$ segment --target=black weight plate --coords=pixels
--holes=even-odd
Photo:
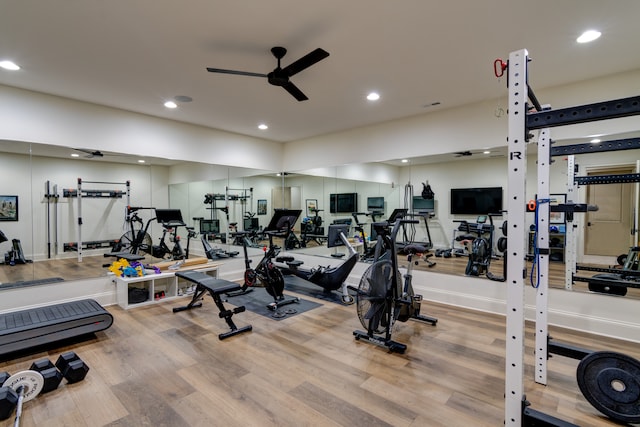
[[[276,298],[280,297],[283,293],[284,287],[284,278],[280,270],[274,266],[268,266],[265,270],[266,279],[264,285],[267,291],[272,297]]]
[[[577,369],[577,381],[580,389],[585,398],[598,410],[614,420],[625,423],[640,423],[640,362],[632,357],[616,352],[601,351],[592,353],[583,358],[580,362]]]
[[[500,237],[497,242],[497,248],[499,252],[506,252],[507,248],[507,238],[505,237]]]
[[[622,286],[610,286],[598,283],[590,282],[589,281],[588,286],[589,291],[594,292],[603,293],[620,296],[625,296],[627,293],[627,288]]]
[[[628,254],[622,254],[617,257],[617,263],[621,266],[625,266],[623,265],[627,262],[626,261]]]

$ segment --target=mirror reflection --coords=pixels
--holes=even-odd
[[[437,273],[485,277],[503,275],[502,223],[508,220],[508,212],[499,212],[506,203],[497,199],[507,193],[506,147],[418,158],[299,171],[276,172],[148,158],[144,160],[116,153],[99,153],[4,140],[0,146],[2,171],[13,178],[4,183],[1,193],[0,249],[5,263],[0,268],[1,286],[44,280],[69,280],[107,275],[105,253],[115,250],[113,245],[145,231],[149,259],[155,259],[152,249],[164,242],[169,253],[179,235],[181,247],[190,256],[241,256],[244,244],[256,255],[268,241],[263,232],[277,208],[301,211],[290,237],[277,242],[284,250],[334,258],[348,250],[328,247],[328,229],[331,224],[347,224],[347,237],[364,262],[370,256],[376,236],[372,223],[387,219],[397,209],[405,209],[416,222],[401,232],[404,244],[417,243],[430,249],[428,259],[418,267]],[[555,157],[551,165],[550,188],[559,203],[586,203],[599,206],[599,210],[576,214],[570,223],[565,215],[552,214],[550,229],[550,286],[586,291],[590,283],[567,280],[566,249],[575,243],[579,265],[624,269],[624,261],[636,257],[630,249],[637,245],[629,230],[637,229],[638,183],[620,183],[578,187],[574,200],[567,199],[568,157]],[[579,176],[638,173],[638,150],[575,156]],[[172,232],[158,223],[155,208],[179,210],[185,226]],[[472,273],[468,258],[476,239],[485,239],[492,255]],[[527,200],[536,198],[536,152],[529,153]],[[567,228],[576,229],[575,242],[567,242]],[[558,146],[585,142],[580,140],[562,140]],[[629,138],[625,135],[613,135],[602,139]],[[626,296],[637,297],[636,289],[630,289]],[[576,271],[577,276],[594,274]],[[483,203],[487,197],[496,203]]]

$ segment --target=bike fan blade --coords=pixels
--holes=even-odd
[[[261,77],[266,78],[267,76],[266,74],[247,72],[234,70],[230,70],[214,68],[207,67],[207,72],[221,73],[239,75],[258,77]]]
[[[308,99],[308,97],[299,89],[293,84],[293,83],[289,82],[282,86],[285,90],[286,90],[299,101],[309,100]]]
[[[284,68],[283,71],[290,77],[318,62],[329,56],[329,53],[320,48],[318,48]]]

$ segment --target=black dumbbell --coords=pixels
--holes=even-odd
[[[12,388],[8,387],[0,387],[0,420],[4,420],[9,418],[12,414],[17,405],[18,401],[18,395]]]
[[[10,376],[10,374],[9,373],[5,371],[6,372],[0,372],[0,388],[5,383]]]
[[[46,393],[56,389],[59,385],[62,380],[63,376],[62,374],[54,365],[49,359],[43,359],[33,362],[29,369],[39,372],[43,377],[44,381],[44,385],[41,393]]]
[[[83,361],[80,358],[75,352],[72,351],[61,354],[55,364],[66,380],[70,383],[79,382],[85,378],[89,370],[88,365]]]

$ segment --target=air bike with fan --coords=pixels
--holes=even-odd
[[[399,270],[396,246],[396,237],[399,230],[404,224],[416,224],[419,220],[397,218],[393,224],[387,221],[373,224],[377,234],[374,261],[365,272],[361,279],[356,296],[356,304],[358,316],[365,331],[357,330],[353,332],[356,340],[365,340],[371,343],[388,348],[390,352],[405,353],[407,346],[392,339],[392,331],[396,321],[405,322],[410,319],[420,320],[435,326],[438,319],[420,314],[422,295],[416,295],[412,286],[412,276],[413,266],[417,264],[419,258],[413,258],[418,254],[425,253],[428,249],[422,245],[412,244],[403,247],[407,257],[408,267],[403,277]]]

